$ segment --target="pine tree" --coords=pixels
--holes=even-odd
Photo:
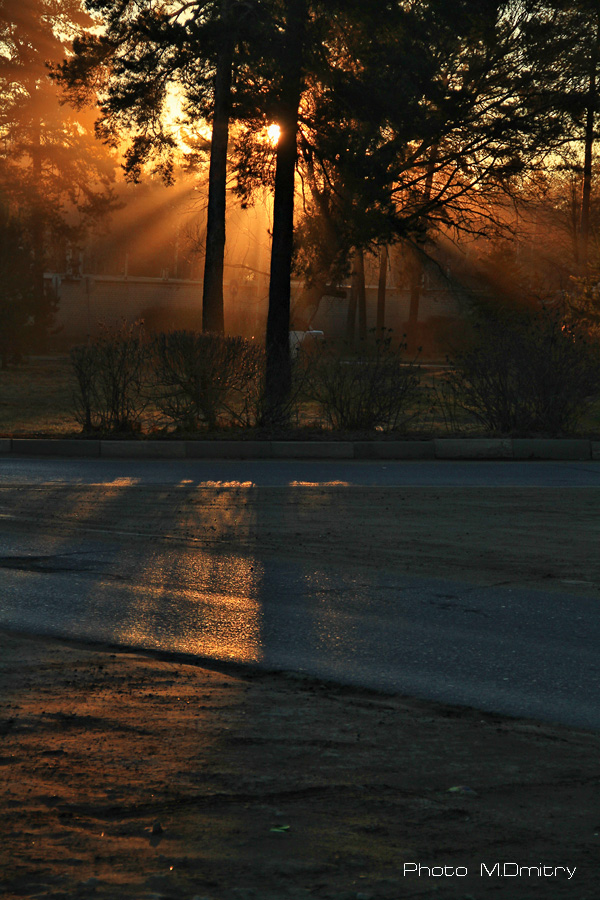
[[[561,139],[562,152],[559,157],[561,169],[569,168],[581,177],[575,243],[575,262],[584,273],[588,265],[592,213],[591,208],[594,151],[597,137],[597,119],[600,107],[600,5],[596,0],[555,0],[555,2],[535,2],[525,32],[525,37],[533,92]]]
[[[6,207],[0,207],[0,360],[4,370],[12,359],[18,361],[26,348],[30,322],[34,312],[34,291],[33,254],[26,230],[16,216],[9,213]]]
[[[273,230],[266,343],[265,417],[267,422],[278,422],[282,417],[291,386],[291,366],[289,342],[291,277],[294,236],[294,208],[299,106],[304,82],[306,28],[308,11],[307,0],[286,0],[281,82],[275,119],[281,131],[277,142],[274,194]]]
[[[74,57],[62,64],[59,75],[73,103],[93,102],[99,92],[99,116],[96,127],[99,137],[115,146],[125,141],[125,175],[136,182],[149,166],[171,184],[178,147],[174,118],[194,131],[207,121],[213,125],[210,146],[207,233],[203,296],[203,330],[223,332],[224,328],[223,299],[223,273],[228,149],[230,124],[245,96],[245,70],[248,53],[260,33],[264,4],[255,0],[203,0],[167,3],[158,7],[150,0],[88,0],[88,7],[102,17],[102,33],[89,33],[74,41]]]
[[[502,212],[507,200],[521,193],[528,176],[563,139],[560,123],[549,114],[533,80],[525,36],[531,12],[527,3],[461,1],[450,5],[442,0],[426,0],[401,4],[373,3],[361,10],[353,28],[339,29],[335,46],[340,60],[333,89],[313,92],[310,117],[302,121],[300,158],[306,169],[304,182],[312,192],[313,203],[308,205],[309,215],[323,222],[322,233],[334,232],[339,240],[330,240],[332,266],[340,270],[340,252],[350,260],[358,249],[375,248],[396,241],[406,242],[420,258],[428,240],[440,230],[476,233],[493,231],[502,226]],[[416,274],[411,293],[411,343],[415,345],[419,310],[420,273]],[[319,234],[318,225],[302,228],[302,234]],[[312,280],[327,284],[328,278],[312,274]]]
[[[26,231],[32,254],[33,280],[33,315],[41,340],[51,325],[53,300],[44,289],[44,272],[53,242],[78,244],[88,227],[99,219],[111,207],[114,163],[94,138],[91,122],[62,105],[60,93],[49,77],[48,64],[63,59],[68,38],[91,21],[78,0],[34,0],[26,4],[10,0],[1,3],[0,42],[0,189],[12,217],[16,217]]]

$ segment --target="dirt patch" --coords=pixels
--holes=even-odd
[[[411,897],[476,898],[592,898],[596,896],[600,822],[597,793],[600,735],[479,712],[270,675],[244,675],[215,671],[130,653],[115,652],[3,633],[0,637],[1,748],[0,891],[4,899],[43,898],[259,900],[318,898],[389,900]],[[450,867],[444,875],[404,874],[404,863]],[[515,866],[534,867],[515,875]]]

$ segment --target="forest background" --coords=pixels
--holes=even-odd
[[[288,330],[310,322],[322,298],[351,280],[346,335],[349,341],[367,341],[365,266],[378,266],[377,333],[383,337],[386,320],[386,278],[393,259],[411,293],[406,340],[410,353],[417,351],[419,307],[425,265],[450,261],[468,299],[467,320],[518,309],[552,310],[562,332],[596,339],[599,321],[596,165],[600,5],[592,0],[547,3],[465,0],[451,6],[435,0],[318,3],[307,0],[232,0],[162,3],[121,0],[4,0],[0,5],[0,299],[2,364],[51,340],[58,300],[43,273],[78,271],[79,259],[110,258],[127,234],[159,219],[164,239],[147,248],[153,264],[175,246],[179,266],[203,280],[201,329],[214,334],[226,329],[223,291],[227,208],[265,204],[269,210],[270,269],[262,419],[276,421],[293,387]],[[291,309],[291,277],[304,286]]]

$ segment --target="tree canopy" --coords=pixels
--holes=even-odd
[[[49,77],[48,63],[62,60],[71,40],[92,21],[79,0],[32,0],[28,3],[2,0],[0,25],[0,198],[13,222],[18,220],[30,247],[33,271],[33,307],[30,311],[40,330],[45,330],[51,320],[52,301],[44,290],[43,271],[55,251],[64,254],[66,244],[79,245],[86,231],[111,207],[114,162],[94,137],[93,122],[62,104],[60,93]]]
[[[210,156],[204,300],[204,328],[222,331],[226,183],[233,176],[239,194],[249,203],[257,186],[273,188],[274,208],[269,315],[267,326],[268,394],[284,396],[289,382],[288,332],[291,272],[293,264],[320,290],[345,273],[360,252],[403,241],[419,247],[436,233],[490,233],[502,226],[507,202],[526,201],[530,187],[581,142],[583,153],[578,247],[582,259],[588,254],[593,151],[598,103],[596,86],[600,32],[598,4],[592,0],[455,0],[370,0],[163,0],[86,0],[85,7],[93,20],[86,20],[76,0],[54,5],[54,26],[69,9],[69,29],[60,25],[60,37],[76,32],[72,53],[59,70],[74,105],[96,104],[96,135],[122,152],[126,176],[137,181],[149,166],[168,182],[173,179],[179,136],[186,134],[184,152],[193,161],[193,145]],[[265,139],[265,131],[274,124],[280,129],[276,144]],[[52,0],[34,0],[49,10]]]

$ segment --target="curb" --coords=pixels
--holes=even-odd
[[[47,457],[134,459],[244,459],[393,460],[600,460],[600,441],[585,439],[540,439],[480,438],[467,439],[455,438],[407,441],[218,441],[204,441],[176,440],[171,441],[36,439],[2,438],[0,442],[0,455]]]

